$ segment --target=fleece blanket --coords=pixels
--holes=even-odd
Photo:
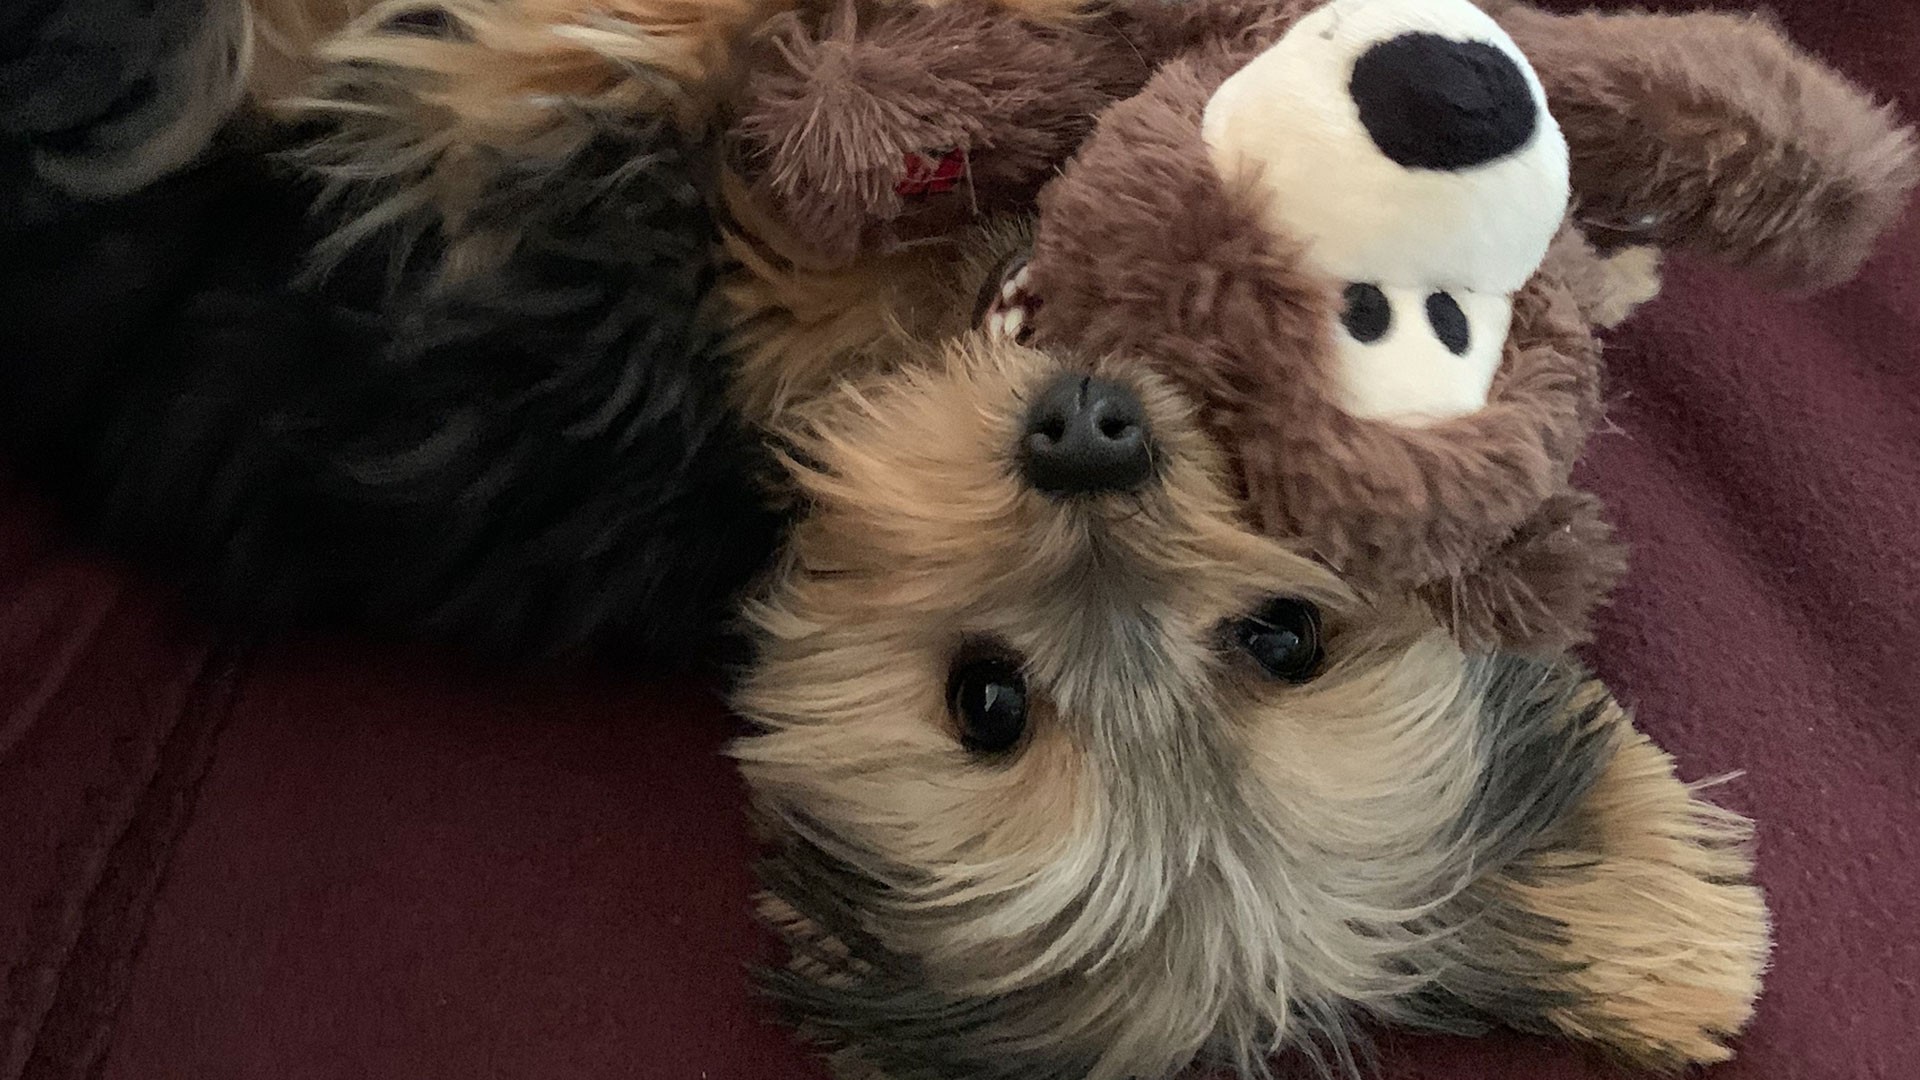
[[[772,957],[750,918],[751,854],[738,783],[718,751],[734,728],[710,686],[626,684],[607,676],[478,672],[444,656],[317,641],[244,656],[182,614],[167,594],[78,551],[0,465],[0,1080],[480,1080],[820,1080],[826,1073],[749,992],[746,966]],[[1855,285],[1812,300],[1782,300],[1700,267],[1673,266],[1669,291],[1612,343],[1612,430],[1594,443],[1582,481],[1605,497],[1634,551],[1634,573],[1605,619],[1591,659],[1693,779],[1740,772],[1717,797],[1759,820],[1760,876],[1777,914],[1778,950],[1756,1022],[1712,1080],[1908,1080],[1920,1071],[1920,460],[1920,217],[1912,216]],[[1876,0],[1785,0],[1777,12],[1797,38],[1920,118],[1920,5]],[[1386,1035],[1379,1070],[1389,1080],[1588,1080],[1620,1074],[1576,1047],[1514,1036],[1455,1041]]]

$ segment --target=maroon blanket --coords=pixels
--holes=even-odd
[[[825,1074],[749,993],[744,967],[770,948],[749,921],[750,872],[739,785],[717,751],[733,727],[707,687],[474,672],[442,657],[317,644],[242,659],[174,611],[169,597],[70,550],[30,497],[0,481],[0,1079],[599,1080],[817,1080]],[[1633,576],[1606,621],[1592,659],[1691,778],[1743,771],[1718,797],[1760,821],[1760,875],[1778,914],[1778,951],[1757,1021],[1717,1080],[1908,1080],[1920,1068],[1920,408],[1920,215],[1914,215],[1854,287],[1810,301],[1781,301],[1719,274],[1683,267],[1612,349],[1615,428],[1595,443],[1584,481],[1607,497],[1636,554]],[[1870,0],[1790,0],[1783,17],[1796,37],[1920,117],[1920,4]],[[1577,1048],[1515,1037],[1459,1041],[1387,1037],[1383,1073],[1394,1080],[1565,1080],[1614,1074]]]

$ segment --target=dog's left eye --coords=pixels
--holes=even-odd
[[[949,674],[948,707],[960,729],[962,744],[969,750],[983,754],[998,754],[1013,748],[1024,732],[1028,717],[1028,698],[1025,678],[1016,663],[1005,657],[991,656],[960,662]]]
[[[1270,600],[1258,611],[1233,623],[1230,629],[1232,640],[1273,678],[1296,684],[1308,681],[1317,675],[1324,659],[1320,613],[1312,603],[1299,599],[1282,597]]]

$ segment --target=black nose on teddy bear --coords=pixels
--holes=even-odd
[[[1407,33],[1372,45],[1355,62],[1349,90],[1372,141],[1391,160],[1408,169],[1461,170],[1494,161],[1526,146],[1538,125],[1536,104],[1520,67],[1500,49],[1484,42],[1452,40],[1432,33]]]
[[[1129,491],[1146,482],[1152,470],[1152,457],[1144,410],[1136,394],[1115,381],[1069,373],[1061,375],[1049,384],[1029,412],[1022,444],[1022,468],[1028,483],[1048,495],[1075,495]]]

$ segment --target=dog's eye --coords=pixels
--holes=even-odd
[[[1320,613],[1312,603],[1292,598],[1276,598],[1265,603],[1259,611],[1232,624],[1232,640],[1274,678],[1293,683],[1305,683],[1317,674],[1323,660]]]
[[[949,709],[960,730],[962,745],[975,753],[992,754],[1006,751],[1016,744],[1025,730],[1028,713],[1028,698],[1025,679],[1016,663],[1004,657],[988,657],[962,661],[954,666],[949,675],[947,697]]]

